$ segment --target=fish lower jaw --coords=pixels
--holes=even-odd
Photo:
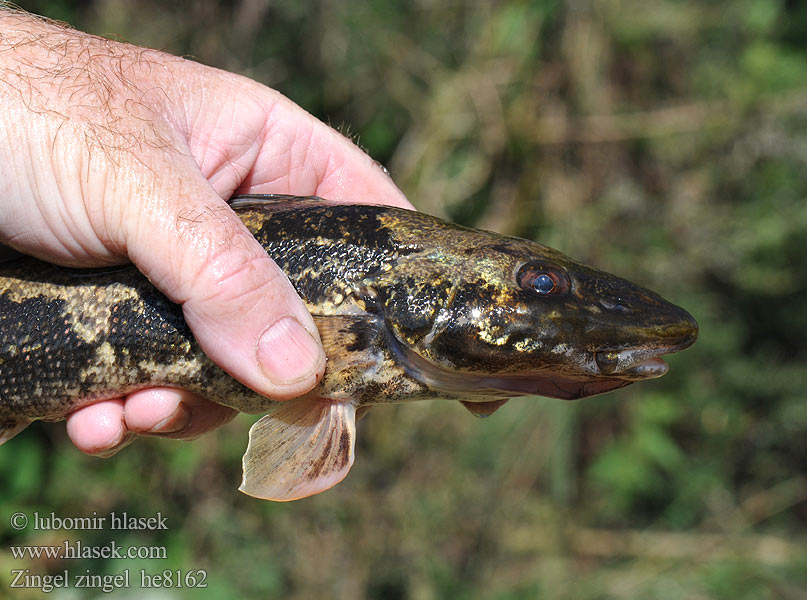
[[[594,353],[594,365],[600,374],[609,377],[616,377],[631,380],[639,380],[657,378],[665,375],[670,368],[661,356],[678,352],[690,346],[693,341],[685,340],[684,342],[653,348],[633,348],[616,351],[598,351]]]
[[[666,374],[669,370],[669,366],[664,360],[656,356],[641,361],[617,374],[621,377],[640,380],[658,378]]]

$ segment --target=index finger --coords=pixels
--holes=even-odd
[[[270,193],[319,196],[338,201],[396,206],[409,209],[413,207],[383,167],[348,138],[313,116],[278,92],[246,78],[222,72],[221,85],[214,90],[206,89],[205,100],[200,103],[195,95],[188,96],[189,146],[202,171],[219,194],[225,198],[236,193]]]

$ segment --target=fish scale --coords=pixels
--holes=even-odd
[[[376,404],[438,398],[460,400],[475,416],[489,415],[512,396],[537,395],[571,399],[594,395],[664,374],[668,368],[660,356],[686,348],[695,341],[698,327],[691,315],[647,289],[574,260],[539,243],[458,226],[424,214],[392,207],[335,203],[313,197],[249,196],[233,199],[230,205],[287,276],[313,316],[328,360],[324,376],[309,394],[281,403],[255,393],[227,375],[204,355],[184,320],[181,308],[171,302],[132,267],[85,271],[62,268],[25,257],[0,264],[0,443],[7,441],[34,419],[57,420],[82,406],[149,387],[170,386],[186,389],[242,412],[267,414],[251,427],[240,490],[261,499],[290,500],[324,491],[345,477],[354,460],[356,409]]]
[[[302,298],[310,304],[316,304],[340,295],[344,296],[346,291],[359,284],[366,277],[382,269],[393,262],[397,255],[388,249],[373,248],[329,239],[311,240],[278,240],[266,239],[264,246],[280,267],[288,274],[293,285]]]

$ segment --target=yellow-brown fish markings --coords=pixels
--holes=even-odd
[[[256,394],[225,374],[201,352],[178,308],[132,267],[89,271],[60,268],[28,257],[0,264],[0,444],[35,419],[56,420],[84,405],[151,386],[182,387],[245,413],[268,413],[253,426],[244,460],[243,492],[265,499],[289,500],[321,492],[342,480],[352,466],[356,410],[369,405],[439,397],[461,400],[474,415],[487,416],[512,396],[537,395],[571,399],[607,392],[639,380],[663,375],[668,368],[660,356],[686,348],[696,340],[698,326],[689,314],[646,289],[573,260],[539,243],[457,226],[425,214],[382,206],[337,204],[313,197],[245,196],[231,200],[232,207],[289,278],[315,318],[328,360],[323,380],[306,396],[282,404]]]

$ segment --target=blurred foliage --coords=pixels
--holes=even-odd
[[[68,567],[103,574],[129,569],[208,569],[208,589],[133,590],[113,597],[202,598],[654,598],[796,599],[807,595],[807,343],[807,5],[794,0],[537,0],[533,2],[310,2],[250,0],[192,2],[31,0],[22,6],[101,35],[114,35],[248,75],[281,91],[315,115],[339,127],[390,169],[396,181],[420,209],[468,224],[540,240],[580,259],[642,283],[691,310],[702,326],[697,346],[672,358],[669,376],[607,395],[570,404],[542,399],[516,399],[486,421],[471,418],[456,402],[376,408],[360,425],[356,467],[345,482],[321,496],[285,505],[258,502],[235,492],[250,419],[244,418],[191,444],[142,440],[109,462],[86,458],[69,446],[62,426],[33,426],[0,451],[0,596],[11,568],[24,568],[6,552],[8,544],[62,541],[65,533],[8,530],[5,519],[15,510],[81,516],[114,511],[146,516],[160,511],[169,518],[169,530],[158,535],[101,531],[80,534],[83,543],[126,542],[167,546],[167,561],[80,561]],[[58,572],[67,565],[31,562],[32,571]],[[53,598],[85,598],[89,595],[53,592]]]

